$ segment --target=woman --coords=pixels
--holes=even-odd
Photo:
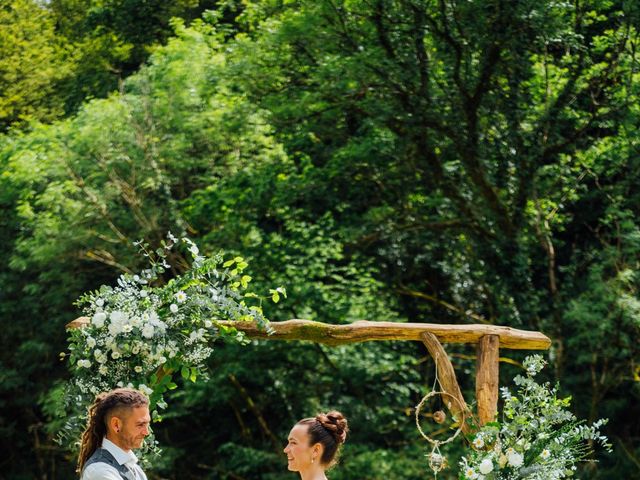
[[[292,429],[289,435],[288,443],[284,451],[288,460],[288,469],[299,473],[302,480],[327,480],[325,472],[335,464],[340,446],[345,442],[348,431],[347,419],[340,412],[332,411],[327,413],[322,413],[313,418],[307,418],[299,421]]]

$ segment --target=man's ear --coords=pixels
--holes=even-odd
[[[111,417],[109,421],[109,425],[111,430],[117,433],[121,430],[122,424],[122,423],[121,419],[114,415],[114,416]]]

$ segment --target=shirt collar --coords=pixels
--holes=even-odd
[[[118,463],[121,465],[128,463],[137,463],[138,460],[132,450],[126,451],[123,450],[105,437],[102,442],[102,447],[111,453]]]

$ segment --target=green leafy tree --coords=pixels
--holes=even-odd
[[[0,132],[6,132],[9,127],[23,125],[33,120],[50,121],[59,117],[64,111],[64,98],[60,95],[59,86],[70,73],[72,64],[68,60],[68,54],[63,43],[55,30],[54,19],[49,11],[39,2],[28,0],[11,0],[0,5]]]

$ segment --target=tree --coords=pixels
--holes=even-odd
[[[4,3],[0,9],[0,132],[6,132],[9,127],[23,125],[33,120],[50,121],[63,114],[64,100],[58,89],[60,83],[70,74],[71,66],[64,44],[55,31],[54,20],[49,12],[38,2],[30,0],[13,0]]]

